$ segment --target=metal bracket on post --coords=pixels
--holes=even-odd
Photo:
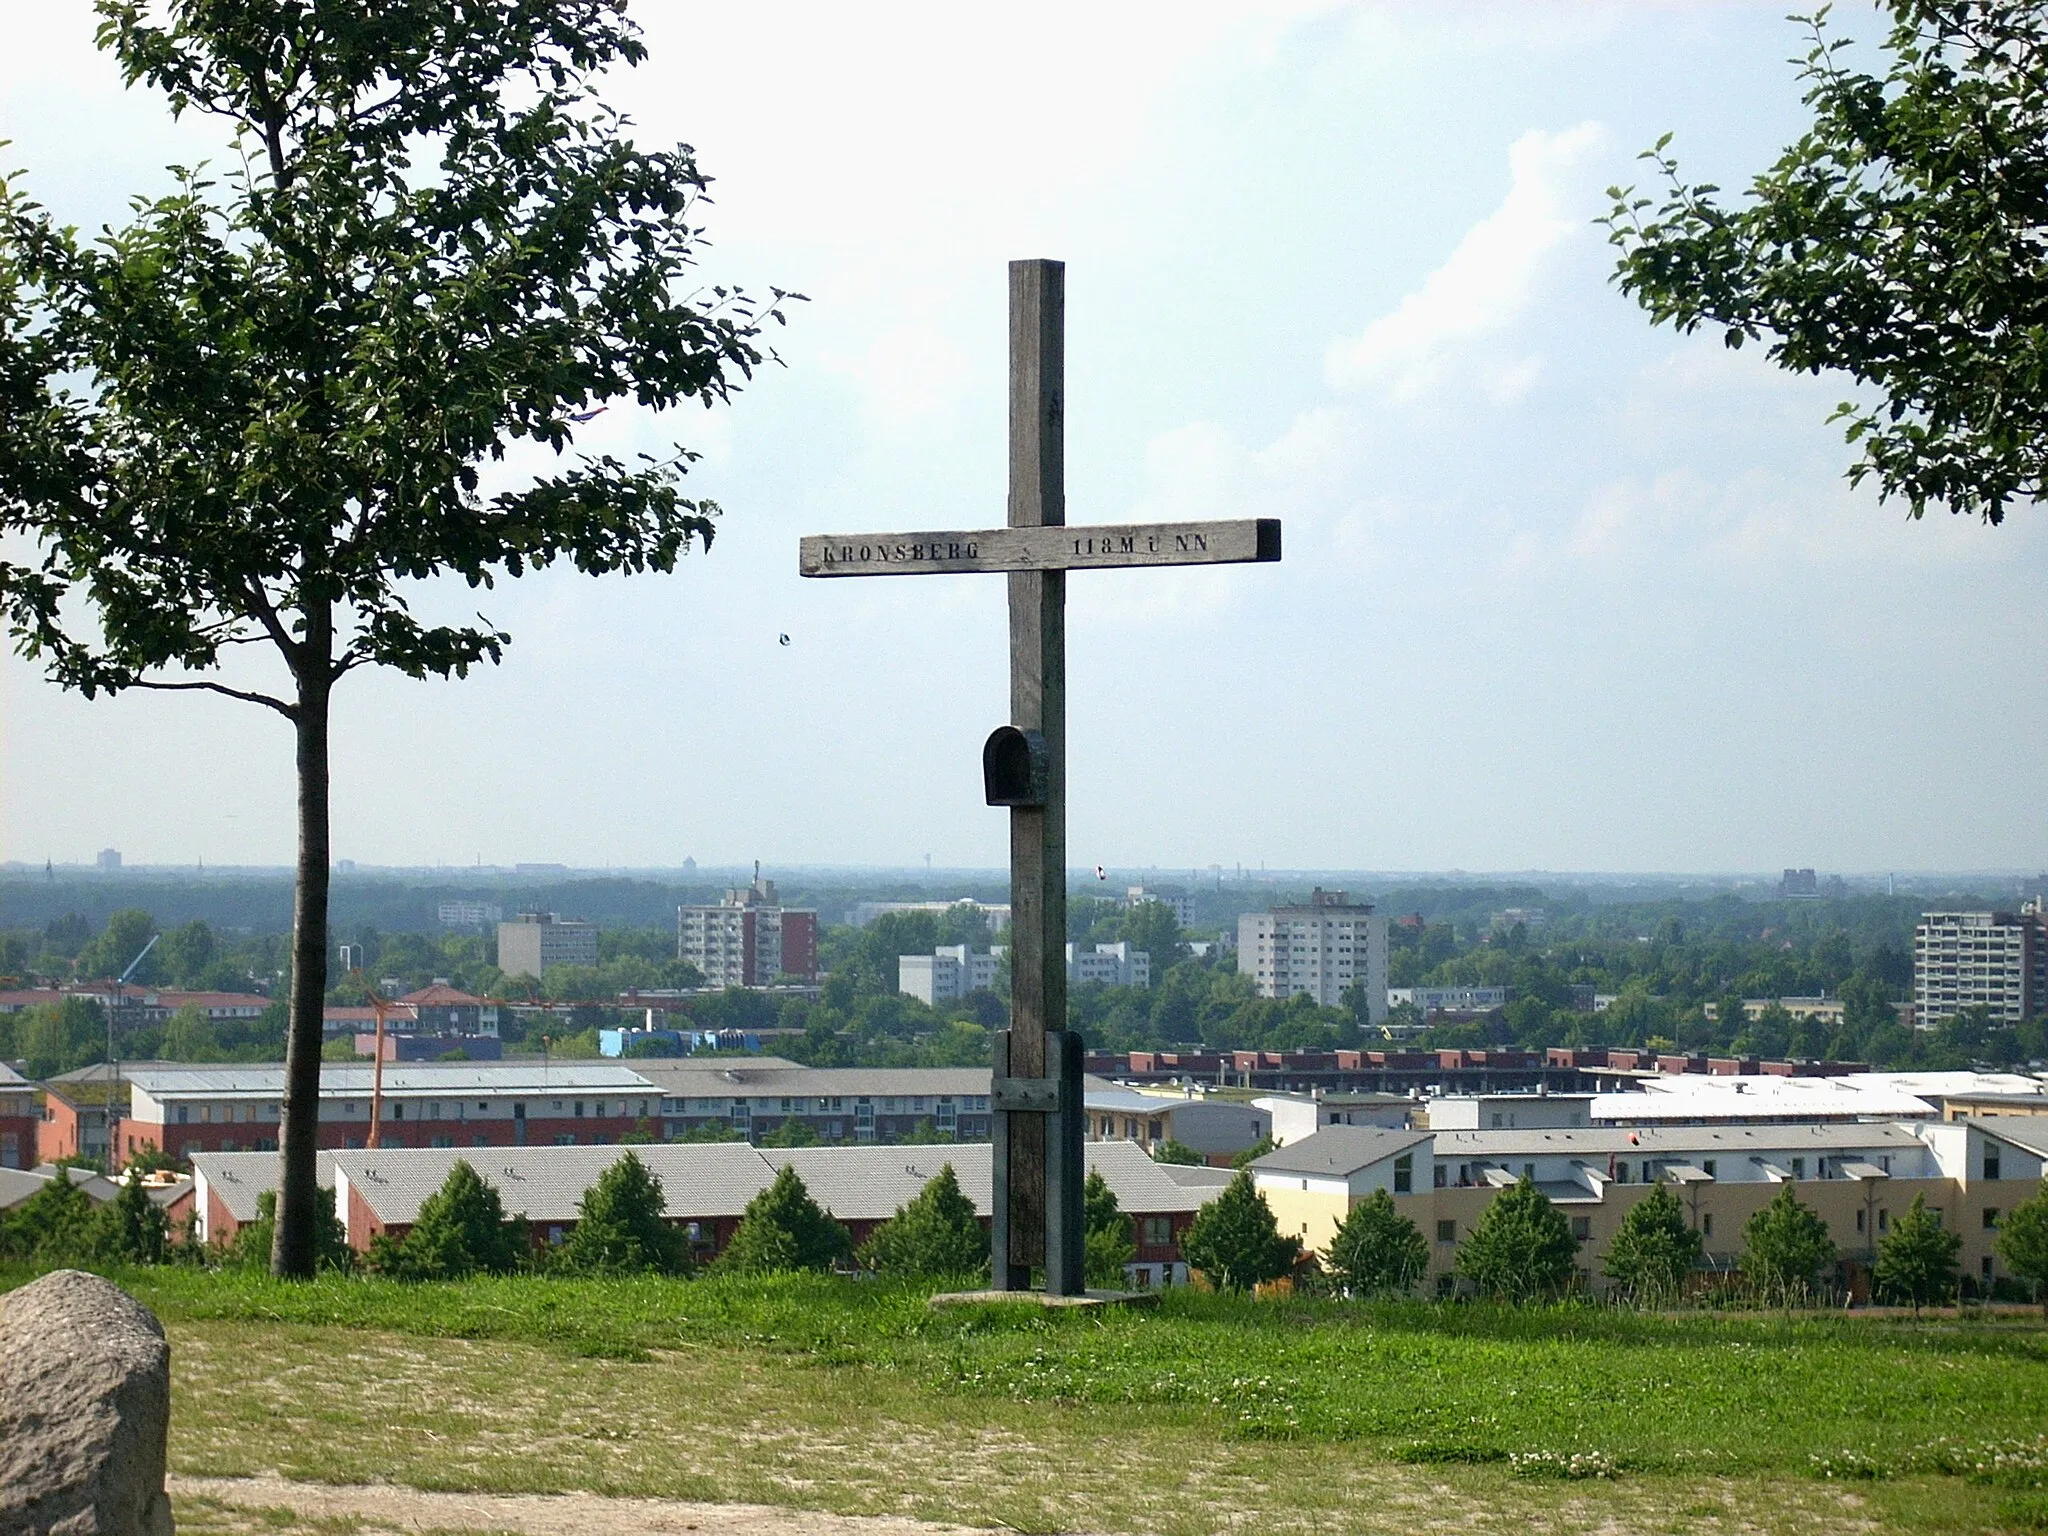
[[[1078,1033],[1065,1029],[1047,1032],[1047,1065],[1057,1065],[1056,1101],[1047,1125],[1046,1292],[1052,1296],[1080,1296],[1085,1290],[1085,1195],[1084,1044]]]

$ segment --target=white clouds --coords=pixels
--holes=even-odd
[[[1389,313],[1373,321],[1359,337],[1331,344],[1326,359],[1327,380],[1339,389],[1378,388],[1410,400],[1437,384],[1471,344],[1498,336],[1524,317],[1551,255],[1586,223],[1580,209],[1584,165],[1605,150],[1609,135],[1600,123],[1587,122],[1559,133],[1530,130],[1509,148],[1511,187],[1500,207],[1469,230],[1450,257]],[[1489,362],[1481,369],[1481,385],[1489,397],[1503,403],[1520,397],[1534,381],[1541,360],[1527,357]]]

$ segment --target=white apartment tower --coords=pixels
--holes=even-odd
[[[1383,1022],[1387,1009],[1387,933],[1385,916],[1375,914],[1371,904],[1350,904],[1347,892],[1315,889],[1309,904],[1240,915],[1238,935],[1238,970],[1251,977],[1260,996],[1283,999],[1306,993],[1322,1006],[1341,1006],[1343,992],[1355,983],[1364,985],[1371,1023]]]
[[[2040,901],[2029,902],[2018,914],[1995,912],[1927,912],[1916,927],[1914,941],[1914,983],[1915,1023],[1924,1027],[1955,1016],[1972,1007],[1985,1007],[1993,1020],[2018,1023],[2048,1008],[2048,930]]]
[[[774,882],[757,876],[750,887],[728,889],[720,905],[678,907],[678,958],[697,966],[712,987],[751,987],[772,985],[786,975],[808,981],[817,975],[817,913],[813,910],[781,907]]]

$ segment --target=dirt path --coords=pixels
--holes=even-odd
[[[203,1532],[264,1531],[279,1536],[284,1530],[272,1512],[289,1510],[305,1526],[342,1524],[366,1530],[402,1532],[509,1532],[524,1536],[781,1536],[987,1536],[981,1529],[885,1516],[848,1516],[759,1505],[704,1503],[585,1494],[516,1496],[427,1492],[391,1485],[326,1485],[275,1478],[204,1478],[172,1476],[168,1481],[181,1530]]]

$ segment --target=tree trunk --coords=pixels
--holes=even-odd
[[[320,1190],[317,1181],[320,1081],[327,968],[329,869],[329,735],[331,614],[325,606],[308,604],[297,703],[298,845],[290,1002],[281,1133],[282,1174],[271,1258],[272,1274],[287,1278],[311,1278],[316,1270]]]

